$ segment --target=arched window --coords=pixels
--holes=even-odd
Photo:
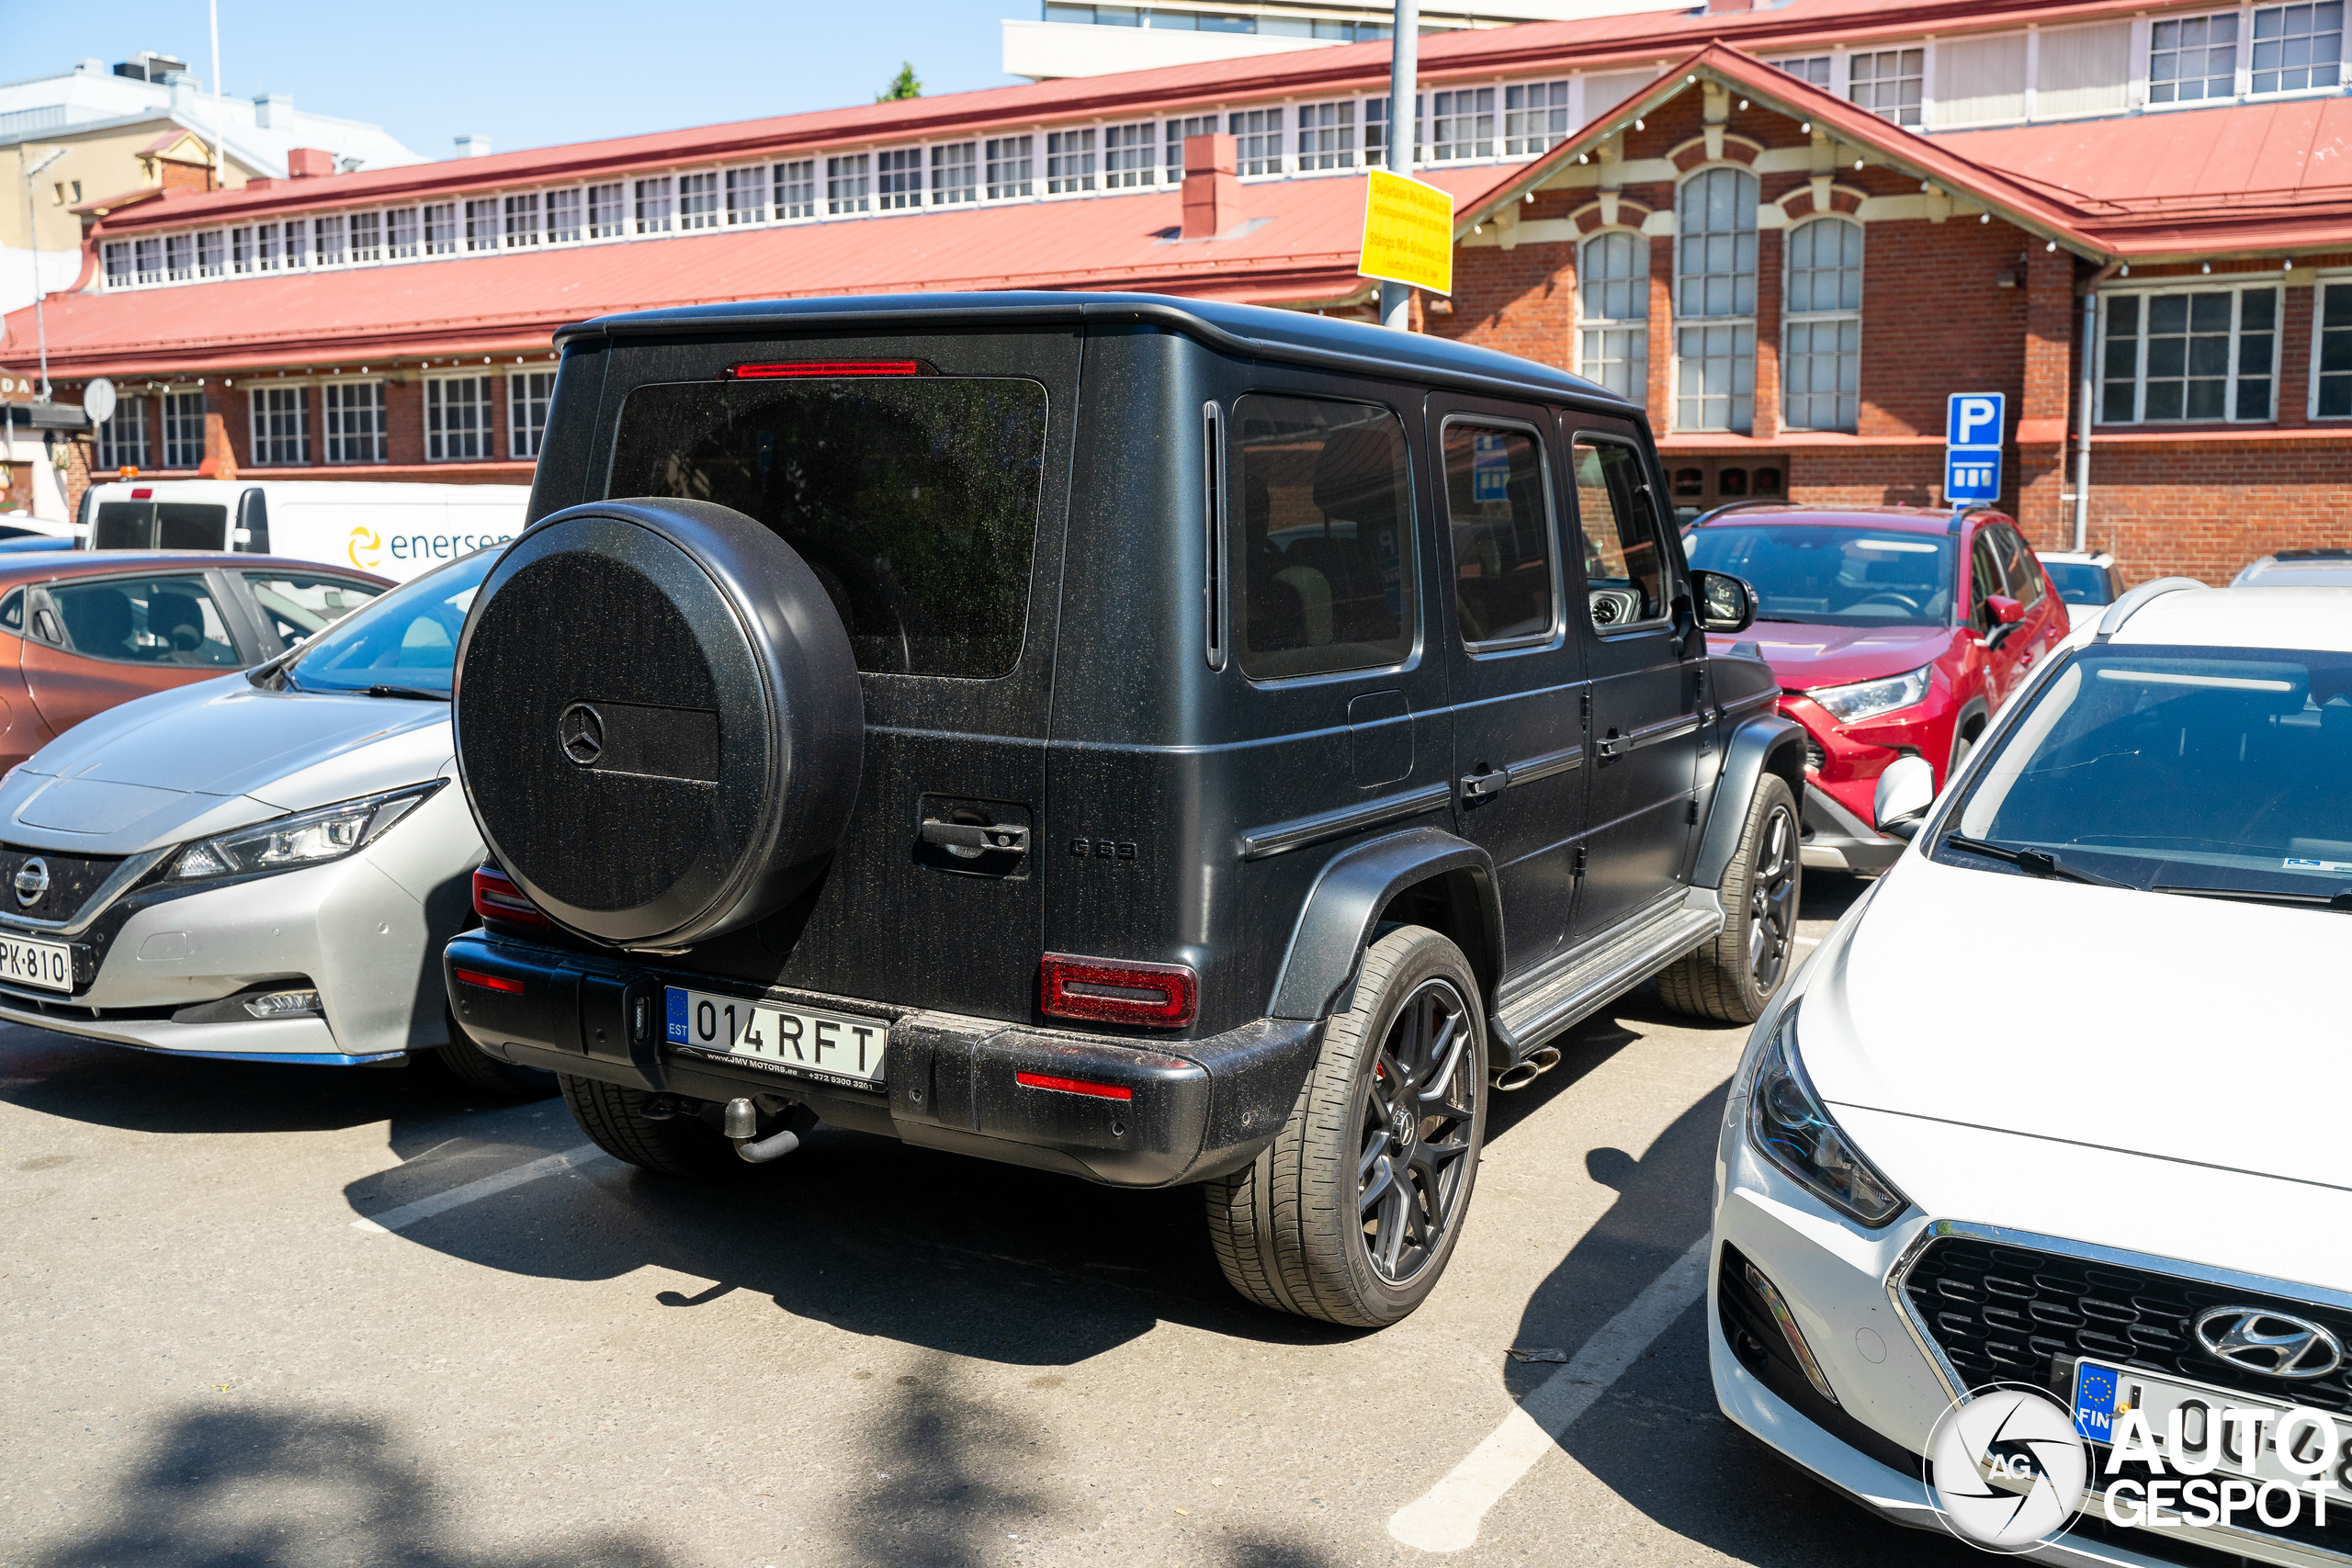
[[[1648,296],[1647,243],[1634,233],[1616,230],[1585,240],[1578,257],[1580,322],[1578,372],[1634,402],[1645,402]]]
[[[1747,432],[1753,424],[1758,182],[1746,169],[1720,167],[1702,172],[1683,183],[1678,194],[1676,281],[1676,429]]]
[[[1851,432],[1858,428],[1863,231],[1860,223],[1839,217],[1821,217],[1801,224],[1787,232],[1785,344],[1782,360],[1785,424],[1792,429]]]

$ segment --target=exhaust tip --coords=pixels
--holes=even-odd
[[[1494,1078],[1493,1086],[1498,1092],[1510,1092],[1524,1089],[1533,1082],[1543,1070],[1531,1060],[1523,1060],[1504,1070]]]

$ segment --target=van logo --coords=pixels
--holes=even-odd
[[[382,544],[381,536],[373,529],[362,525],[353,528],[347,543],[347,556],[354,567],[363,570],[372,569],[380,558]]]
[[[596,710],[585,703],[575,703],[564,710],[559,720],[559,741],[566,756],[582,767],[593,766],[600,758],[604,746],[604,721]]]
[[[20,907],[28,908],[40,901],[51,886],[51,872],[44,860],[38,856],[26,861],[15,875],[13,885],[17,900]]]

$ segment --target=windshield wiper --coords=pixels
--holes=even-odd
[[[2173,885],[2156,885],[2149,890],[2159,893],[2303,908],[2325,908],[2337,912],[2352,913],[2352,891],[2329,895],[2223,887],[2206,887]]]
[[[1950,847],[2010,863],[2030,877],[2070,881],[2087,885],[2138,890],[2132,885],[2072,866],[2043,851],[2018,848],[1954,833],[1944,835],[1943,842]]]
[[[375,684],[365,689],[364,695],[375,698],[395,698],[434,701],[446,703],[451,700],[448,694],[413,687],[391,684]]]

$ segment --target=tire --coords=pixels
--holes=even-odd
[[[1661,999],[1675,1011],[1724,1022],[1747,1024],[1759,1017],[1792,966],[1803,877],[1800,827],[1795,799],[1784,779],[1766,773],[1754,792],[1736,851],[1724,878],[1720,895],[1726,912],[1725,927],[1712,942],[1659,973]]]
[[[1406,925],[1375,941],[1362,961],[1352,1009],[1330,1018],[1318,1058],[1274,1143],[1242,1171],[1205,1185],[1209,1227],[1219,1263],[1235,1290],[1261,1306],[1350,1326],[1381,1327],[1408,1316],[1434,1289],[1456,1245],[1469,1207],[1485,1133],[1487,1086],[1487,1039],[1481,992],[1467,961],[1453,942],[1427,928]],[[1439,1107],[1411,1123],[1411,1145],[1399,1146],[1380,1085],[1401,1078],[1410,1093],[1433,1081]],[[1394,1158],[1409,1147],[1401,1172]]]
[[[463,1089],[478,1096],[518,1103],[546,1100],[559,1092],[558,1075],[550,1071],[513,1065],[490,1056],[472,1043],[452,1014],[447,1018],[448,1042],[435,1053],[443,1067]]]
[[[564,1099],[578,1125],[599,1148],[623,1161],[661,1175],[700,1181],[741,1179],[766,1168],[743,1161],[722,1134],[693,1116],[648,1117],[644,1106],[656,1097],[645,1091],[571,1075],[558,1075]]]

